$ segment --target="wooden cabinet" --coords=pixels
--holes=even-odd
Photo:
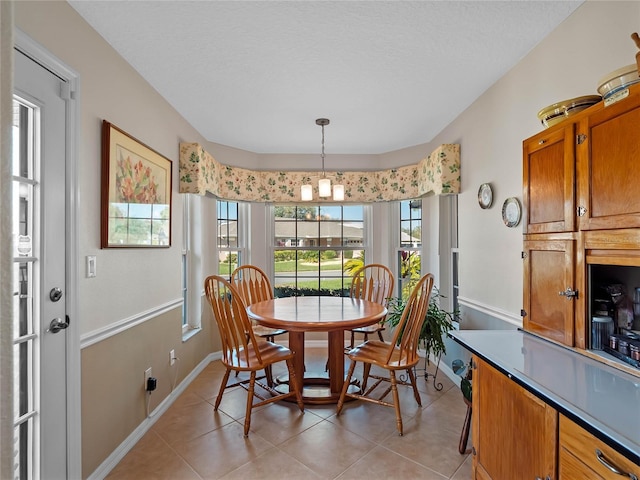
[[[583,480],[587,479],[594,480],[605,480],[600,476],[598,475],[585,464],[577,458],[569,451],[561,447],[559,458],[559,478],[565,480]]]
[[[573,293],[576,289],[575,274],[575,241],[570,239],[556,239],[554,240],[528,240],[524,242],[523,265],[524,278],[523,313],[523,327],[527,330],[544,336],[564,344],[572,346],[574,342],[574,318],[576,302]]]
[[[534,479],[556,478],[557,452],[557,428],[558,414],[554,409],[501,373],[476,357],[473,361],[476,368],[473,374],[473,417],[472,421],[473,449],[473,479],[492,480]]]
[[[578,425],[564,416],[560,414],[559,429],[560,458],[559,463],[559,480],[580,480],[589,479],[616,480],[622,478],[640,479],[640,466],[634,463]]]
[[[610,106],[598,109],[591,114],[583,117],[578,124],[578,131],[584,140],[577,147],[578,169],[578,207],[580,208],[579,225],[580,230],[636,228],[640,227],[640,182],[637,175],[640,156],[640,89],[636,88],[629,97]]]
[[[575,225],[575,124],[571,123],[553,131],[545,131],[523,142],[523,230],[525,234],[574,231]]]
[[[601,102],[554,126],[523,141],[523,233],[530,234],[605,229],[640,228],[640,183],[636,177],[637,165],[640,154],[640,84],[629,87],[629,96],[607,107]]]
[[[525,329],[570,346],[587,348],[589,339],[588,328],[587,268],[585,238],[593,232],[601,232],[600,238],[614,237],[618,231],[630,232],[640,228],[640,179],[636,178],[640,156],[640,84],[630,86],[628,97],[608,106],[601,102],[523,142],[523,204],[524,260],[523,325]],[[640,243],[626,245],[627,251],[640,250]],[[633,234],[624,233],[626,238],[634,238]],[[598,247],[607,251],[607,244]]]

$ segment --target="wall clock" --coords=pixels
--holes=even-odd
[[[487,209],[492,205],[493,197],[492,186],[488,183],[483,183],[480,187],[478,193],[478,200],[479,204],[482,209]]]
[[[502,214],[503,220],[506,226],[511,228],[516,226],[519,224],[521,217],[521,207],[519,202],[517,198],[513,197],[508,197],[505,201],[502,208]]]

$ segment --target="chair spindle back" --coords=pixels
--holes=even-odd
[[[251,265],[244,265],[237,268],[232,272],[231,279],[231,283],[235,286],[242,297],[246,305],[250,305],[261,301],[273,299],[273,289],[267,275],[258,267]]]
[[[431,273],[423,275],[412,291],[404,309],[400,320],[396,328],[387,360],[388,364],[393,354],[394,346],[397,346],[400,351],[400,359],[404,360],[408,363],[418,362],[418,346],[420,333],[428,310],[430,298],[434,282],[434,277]]]
[[[250,345],[255,347],[256,341],[250,320],[247,314],[245,304],[242,297],[238,291],[232,284],[222,277],[217,275],[213,275],[206,278],[204,283],[205,293],[209,302],[220,333],[224,364],[234,366],[234,357],[240,359],[244,358],[248,364],[249,359]],[[252,348],[259,362],[262,365],[262,360],[258,348]]]
[[[372,301],[386,306],[388,298],[392,295],[395,279],[390,269],[383,265],[379,264],[369,264],[362,267],[354,272],[350,292],[350,297]]]

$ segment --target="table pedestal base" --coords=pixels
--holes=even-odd
[[[304,382],[302,392],[302,396],[304,404],[337,404],[341,392],[331,392],[329,377],[325,372],[310,372],[304,374]],[[289,392],[288,373],[275,378],[276,383],[275,390],[281,393],[285,393]],[[361,391],[359,379],[354,379],[349,387],[348,392],[356,394]],[[293,396],[285,400],[295,402],[296,400]],[[355,400],[346,396],[345,401]]]

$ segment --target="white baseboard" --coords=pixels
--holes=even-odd
[[[209,354],[183,380],[150,414],[101,464],[92,474],[87,477],[87,480],[100,480],[106,477],[157,421],[205,368],[212,361],[219,360],[222,356],[220,351]],[[449,378],[458,386],[460,377],[455,374],[448,366],[441,362],[439,370]],[[326,348],[327,344],[326,340],[310,340],[305,342],[305,347],[312,348]],[[430,362],[438,362],[432,356]],[[424,358],[424,351],[420,351],[420,355]],[[289,342],[282,342],[283,345]]]
[[[162,415],[186,389],[190,384],[204,369],[211,362],[221,358],[221,352],[216,352],[210,354],[201,361],[183,380],[149,415],[102,463],[92,474],[87,477],[88,480],[100,480],[106,477],[147,432]]]
[[[441,361],[439,368],[440,371],[444,374],[459,388],[461,377],[455,374],[451,368],[447,365]],[[432,356],[430,358],[430,362],[437,362],[437,359]]]

